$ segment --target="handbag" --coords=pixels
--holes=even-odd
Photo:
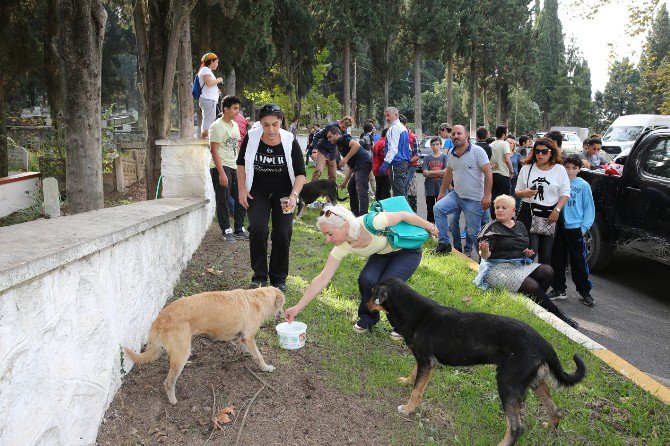
[[[548,222],[548,218],[540,216],[533,214],[531,219],[531,223],[530,232],[535,234],[549,236],[554,236],[556,228],[556,222],[550,223]]]
[[[392,226],[379,230],[375,229],[373,225],[373,218],[380,212],[396,212],[403,211],[415,214],[404,196],[395,197],[373,202],[370,207],[370,211],[364,216],[363,220],[365,228],[373,235],[382,235],[386,237],[393,248],[406,249],[419,249],[429,237],[429,233],[423,228],[404,222],[400,222]]]
[[[528,232],[530,232],[532,221],[532,208],[531,203],[522,200],[521,205],[518,210],[516,216],[516,220],[522,222],[526,228]],[[528,183],[534,162],[530,167],[528,172],[527,183]]]

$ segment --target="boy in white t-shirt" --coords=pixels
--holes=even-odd
[[[493,181],[492,188],[492,203],[497,196],[510,194],[511,182],[511,177],[515,173],[511,162],[511,149],[507,141],[507,126],[496,126],[495,135],[496,133],[496,140],[490,144],[492,152],[491,159],[492,177]],[[492,205],[490,210],[491,218],[495,218],[495,211]]]
[[[208,139],[208,129],[216,118],[216,107],[219,97],[219,93],[218,84],[224,82],[221,77],[216,78],[213,72],[218,66],[218,56],[211,52],[205,54],[201,60],[201,67],[197,75],[201,88],[201,94],[198,100],[202,112],[201,135],[202,139]]]
[[[237,144],[240,137],[240,133],[238,125],[234,118],[239,112],[241,102],[236,96],[225,96],[222,101],[223,112],[220,118],[214,121],[208,130],[212,162],[210,171],[215,192],[217,219],[222,232],[222,239],[231,242],[238,240],[248,240],[248,235],[244,230],[243,226],[246,213],[245,209],[239,202],[237,173],[236,175]],[[228,204],[229,196],[234,199],[234,231],[230,228]]]

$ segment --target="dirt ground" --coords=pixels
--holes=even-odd
[[[258,340],[259,348],[267,362],[277,367],[273,373],[260,372],[255,362],[228,343],[214,341],[201,337],[194,339],[193,353],[176,385],[177,406],[169,405],[162,387],[168,368],[165,355],[153,363],[133,367],[105,415],[98,434],[97,444],[102,445],[275,445],[389,445],[388,432],[378,426],[398,426],[408,422],[392,411],[402,399],[401,393],[389,395],[344,395],[328,384],[319,350],[309,345],[297,351],[283,351],[274,340],[274,322],[270,321],[262,327]],[[248,242],[226,243],[220,240],[220,229],[213,223],[187,269],[183,271],[175,293],[177,297],[199,291],[245,286],[249,280],[249,263]],[[233,404],[237,410],[231,422],[217,429],[211,420],[214,412]],[[263,385],[249,370],[257,374],[277,391],[266,388],[259,392]]]

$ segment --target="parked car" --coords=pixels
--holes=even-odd
[[[666,129],[670,128],[670,116],[664,115],[625,115],[617,118],[610,126],[602,137],[602,150],[612,155],[617,159],[628,155],[636,139],[643,133],[650,130],[662,129]]]
[[[429,136],[424,138],[420,141],[418,146],[419,154],[420,158],[421,158],[419,166],[417,170],[418,172],[422,172],[422,167],[424,158],[428,155],[432,153],[432,150],[430,146],[430,140],[435,136]]]
[[[576,132],[561,131],[562,137],[563,135],[562,149],[565,154],[576,153],[581,153],[583,149],[582,145],[582,141],[579,137]]]
[[[603,269],[607,266],[615,249],[639,255],[670,266],[670,129],[651,131],[639,136],[629,154],[618,159],[623,162],[623,171],[621,176],[608,175],[600,171],[582,170],[579,175],[590,183],[596,207],[596,220],[585,236],[588,263],[591,270]]]

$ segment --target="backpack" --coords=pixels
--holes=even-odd
[[[201,96],[204,85],[202,87],[200,84],[199,77],[196,73],[192,86],[192,96],[195,100],[199,100],[200,96]]]
[[[429,237],[429,233],[423,228],[404,222],[400,222],[390,227],[380,230],[375,229],[373,225],[373,218],[380,212],[386,211],[391,212],[404,211],[414,213],[404,195],[373,202],[370,207],[370,211],[365,215],[363,220],[365,228],[373,235],[385,235],[393,248],[410,249],[419,249]]]
[[[362,134],[359,140],[359,143],[363,149],[367,151],[369,153],[371,153],[373,145],[371,136],[368,134]]]

